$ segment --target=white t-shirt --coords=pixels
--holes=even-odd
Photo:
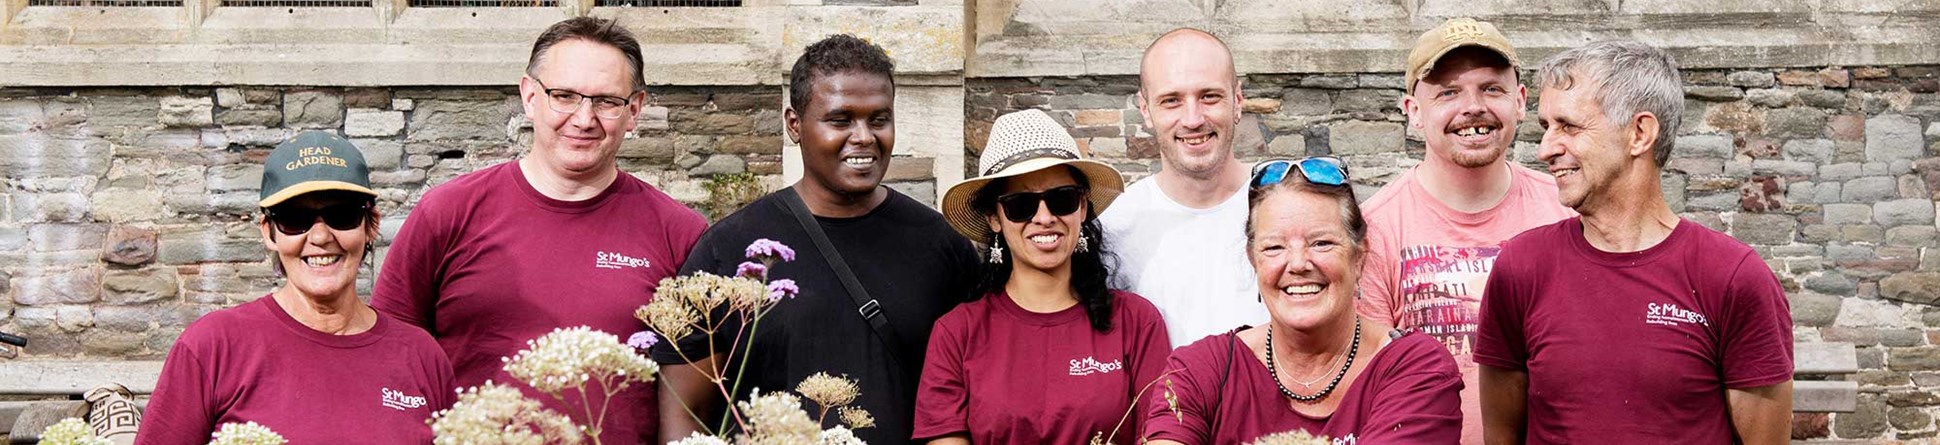
[[[1175,202],[1159,188],[1156,175],[1134,183],[1100,216],[1110,252],[1117,257],[1114,284],[1143,296],[1159,308],[1169,329],[1171,345],[1177,348],[1211,335],[1223,333],[1241,325],[1260,325],[1268,321],[1268,313],[1259,299],[1255,273],[1246,256],[1244,225],[1248,212],[1245,188],[1212,208],[1196,209]]]

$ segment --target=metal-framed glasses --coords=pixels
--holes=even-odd
[[[1253,167],[1250,184],[1251,188],[1258,189],[1278,184],[1286,180],[1291,172],[1298,171],[1301,177],[1310,183],[1333,186],[1345,186],[1348,181],[1347,169],[1339,158],[1328,156],[1317,156],[1295,159],[1275,159],[1261,162]]]
[[[331,205],[319,208],[306,208],[294,206],[281,206],[264,209],[266,217],[278,232],[291,236],[303,235],[309,231],[320,218],[331,230],[348,231],[360,228],[370,214],[371,204],[368,202]]]
[[[592,110],[595,116],[606,119],[616,119],[622,117],[631,100],[627,98],[611,96],[597,96],[585,95],[571,90],[550,88],[534,75],[528,75],[546,94],[549,108],[556,112],[569,115],[578,112],[583,103],[590,102]]]
[[[1015,223],[1023,223],[1031,220],[1037,213],[1041,201],[1053,216],[1065,216],[1074,213],[1085,199],[1088,192],[1086,188],[1075,185],[1068,185],[1053,188],[1039,192],[1020,192],[1003,195],[996,200],[1006,219]]]

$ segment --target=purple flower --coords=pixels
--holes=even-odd
[[[658,343],[659,339],[655,334],[649,331],[640,331],[631,335],[627,341],[628,345],[636,349],[645,350],[650,348],[654,345]]]
[[[794,250],[788,246],[779,242],[764,238],[756,240],[747,247],[745,253],[747,258],[759,260],[771,260],[775,258],[779,258],[784,261],[793,261],[796,255]]]
[[[743,262],[738,267],[736,276],[750,278],[760,280],[766,278],[767,266],[756,262]]]
[[[780,301],[785,298],[793,298],[800,292],[794,280],[790,279],[780,279],[772,282],[768,283],[769,297],[771,303]]]

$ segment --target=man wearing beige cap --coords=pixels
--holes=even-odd
[[[1502,242],[1523,231],[1571,216],[1573,212],[1560,205],[1553,177],[1504,160],[1526,107],[1526,90],[1518,81],[1516,51],[1492,24],[1456,17],[1421,35],[1408,58],[1402,106],[1408,116],[1410,130],[1424,141],[1428,151],[1422,163],[1401,175],[1361,205],[1368,224],[1369,249],[1356,308],[1362,316],[1439,339],[1454,357],[1463,375],[1464,444],[1479,444],[1482,440],[1476,366],[1471,357],[1482,290]]]

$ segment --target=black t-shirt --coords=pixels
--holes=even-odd
[[[682,267],[682,275],[703,271],[729,277],[745,259],[745,248],[756,239],[768,238],[796,249],[796,261],[777,263],[769,272],[770,279],[794,279],[801,291],[795,299],[779,302],[756,326],[752,354],[735,360],[748,360],[737,399],[744,399],[750,389],[793,391],[801,380],[819,371],[858,381],[862,393],[855,403],[875,416],[877,426],[855,431],[858,437],[872,444],[907,443],[912,431],[915,391],[933,323],[969,295],[978,271],[978,259],[970,242],[952,230],[939,213],[893,190],[882,204],[860,218],[815,218],[873,300],[877,300],[903,344],[898,347],[902,364],[898,367],[805,230],[789,212],[784,190],[762,197],[708,229]],[[693,358],[705,357],[708,339],[696,333],[677,342]],[[668,342],[663,342],[650,352],[659,363],[684,363]],[[726,327],[715,337],[714,346],[724,352],[737,332]],[[729,378],[741,364],[731,363]]]

